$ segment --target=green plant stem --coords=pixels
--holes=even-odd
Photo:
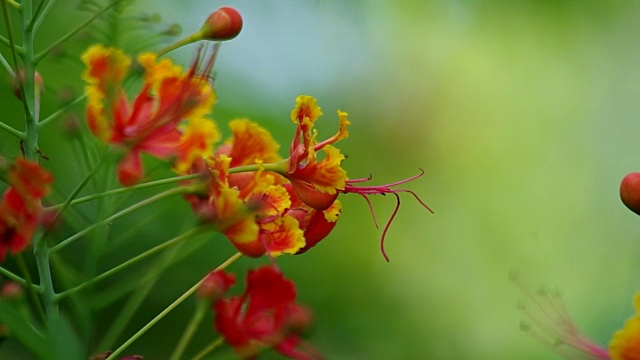
[[[80,192],[91,180],[96,174],[101,165],[105,163],[107,159],[111,158],[111,154],[108,150],[107,152],[103,154],[98,162],[94,167],[67,198],[58,211],[55,216],[54,221],[58,219],[61,215],[71,204],[71,203],[77,196]]]
[[[35,62],[38,63],[54,49],[68,40],[89,25],[100,16],[107,11],[119,3],[122,0],[114,0],[103,8],[97,12],[91,17],[87,20],[71,31],[63,36],[52,44],[46,49],[35,56]]]
[[[40,101],[40,90],[35,81],[36,67],[37,62],[35,58],[34,47],[34,32],[26,25],[31,21],[32,11],[32,0],[25,0],[22,4],[23,9],[22,14],[22,45],[24,49],[22,69],[22,75],[18,77],[23,81],[18,81],[22,89],[22,102],[25,109],[26,135],[24,142],[24,146],[25,156],[29,159],[36,160],[39,152],[38,140],[39,130],[37,125],[39,121]]]
[[[286,159],[276,163],[256,164],[234,167],[229,169],[229,174],[232,174],[246,172],[254,172],[260,169],[267,171],[275,172],[281,174],[285,174],[290,159]]]
[[[47,3],[40,16],[38,16],[33,27],[33,31],[37,33],[37,32],[41,25],[43,21],[46,17],[52,8],[56,1],[54,0],[49,0]]]
[[[145,333],[158,322],[190,296],[196,292],[203,280],[201,279],[177,299],[144,326],[111,354],[106,360],[113,360],[125,350],[130,345]],[[214,270],[220,270],[224,269],[241,257],[242,257],[242,253],[236,253]]]
[[[219,346],[223,344],[224,340],[224,337],[220,337],[207,346],[195,355],[192,359],[193,360],[201,360],[205,356],[214,350]]]
[[[202,299],[198,299],[197,305],[192,317],[189,322],[170,359],[171,360],[178,360],[182,359],[182,355],[192,338],[210,306],[209,301]]]
[[[202,176],[199,174],[194,174],[190,175],[180,176],[169,178],[163,179],[135,185],[127,187],[111,190],[100,193],[78,198],[70,202],[70,206],[93,200],[115,195],[129,192],[134,191],[139,189],[148,188],[156,186],[174,183],[182,181],[193,180]],[[45,208],[45,210],[61,208],[64,204],[58,204]]]
[[[17,137],[18,139],[23,140],[26,138],[26,134],[22,132],[17,130],[10,126],[0,121],[0,129],[4,130]]]
[[[191,241],[178,244],[172,251],[166,252],[153,264],[145,269],[145,274],[139,275],[128,272],[129,278],[139,279],[135,285],[135,289],[120,309],[117,316],[111,322],[109,328],[99,342],[96,348],[96,352],[105,349],[112,348],[114,343],[124,330],[156,283],[160,278],[160,276],[169,266],[202,246],[205,242],[201,242],[193,247],[193,242],[198,239],[192,239]],[[113,301],[123,295],[118,293],[114,294],[114,290],[118,292],[126,291],[127,293],[131,292],[132,288],[123,289],[120,285],[115,290],[113,288],[96,295],[95,297],[104,303],[98,304],[94,301],[90,302],[93,309],[98,309]],[[186,247],[189,249],[186,252],[181,250]]]
[[[63,114],[71,107],[85,100],[87,96],[83,95],[69,103],[64,106],[57,111],[50,115],[46,118],[39,122],[38,126],[41,128],[57,118],[58,117]]]
[[[47,249],[47,245],[44,237],[42,237],[34,243],[34,256],[36,261],[40,282],[40,289],[41,297],[46,313],[49,315],[57,316],[58,312],[58,308],[54,300],[56,295],[54,290],[49,259],[49,255]]]
[[[61,293],[56,296],[55,300],[59,301],[66,297],[90,286],[110,276],[115,274],[131,265],[132,265],[160,251],[171,247],[185,240],[204,232],[208,227],[204,226],[195,228],[183,234],[156,246],[133,258],[77,286]]]
[[[14,71],[9,64],[5,58],[1,53],[0,55],[0,64],[2,65],[12,78],[15,76],[15,72]],[[3,40],[3,38],[1,35],[0,37],[0,42],[4,41]]]
[[[36,291],[39,288],[34,285],[32,281],[31,276],[25,263],[22,253],[18,253],[16,257],[17,262],[21,272],[22,272],[25,279],[25,286],[30,297],[32,301],[38,315],[44,324],[46,317],[42,307],[40,300]]]
[[[0,275],[2,275],[8,279],[12,281],[16,282],[23,286],[33,286],[25,280],[19,276],[8,270],[3,267],[0,266]]]
[[[17,9],[20,10],[21,6],[20,4],[13,0],[6,0],[7,3]]]
[[[73,235],[54,246],[49,249],[50,254],[54,253],[60,250],[86,234],[100,226],[107,224],[114,220],[143,207],[161,199],[177,194],[185,193],[188,189],[181,187],[177,187],[153,196],[116,213],[111,216],[96,223]]]
[[[35,23],[39,18],[43,9],[44,3],[47,1],[41,0],[38,4],[36,9],[32,17],[25,27],[28,31],[32,32],[34,28]]]
[[[179,48],[186,45],[193,43],[197,41],[202,40],[202,36],[198,31],[184,38],[180,39],[173,43],[168,45],[157,52],[158,57],[165,55],[169,52]]]

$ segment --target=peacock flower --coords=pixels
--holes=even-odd
[[[289,179],[299,198],[308,205],[317,210],[324,210],[331,206],[338,195],[338,191],[344,189],[347,179],[346,171],[340,165],[345,157],[333,144],[349,136],[347,128],[350,124],[347,118],[347,113],[338,111],[338,115],[340,124],[338,132],[333,136],[321,142],[317,142],[317,131],[313,128],[315,123],[322,114],[321,110],[317,103],[315,98],[305,95],[297,96],[295,107],[291,113],[291,119],[297,125],[296,130],[290,149],[290,155],[288,159],[288,166],[283,175]],[[318,156],[321,151],[323,156]]]
[[[209,112],[215,101],[214,91],[208,79],[213,64],[214,52],[201,68],[202,59],[198,56],[191,66],[185,71],[168,59],[158,60],[155,54],[145,53],[139,55],[138,61],[144,70],[144,83],[138,95],[131,102],[124,91],[122,84],[129,72],[131,61],[121,50],[94,45],[83,54],[82,59],[87,68],[82,76],[86,83],[87,105],[86,111],[89,127],[98,138],[113,145],[124,147],[127,151],[118,166],[118,178],[123,185],[128,186],[139,182],[143,176],[141,154],[146,153],[164,160],[172,156],[181,143],[182,134],[178,127],[183,120],[202,118]]]
[[[3,195],[0,205],[0,261],[3,261],[8,251],[16,255],[27,247],[40,222],[41,208],[40,200],[50,192],[50,184],[54,181],[51,175],[34,162],[19,158],[13,166],[9,169],[8,180],[10,186]]]
[[[208,192],[204,197],[191,196],[187,198],[195,212],[203,221],[213,223],[232,243],[239,251],[248,256],[258,257],[268,252],[272,257],[285,253],[294,253],[304,246],[304,240],[302,232],[299,228],[296,219],[285,214],[290,205],[290,200],[287,192],[277,181],[274,175],[266,174],[262,171],[252,173],[252,179],[241,187],[235,186],[230,183],[229,166],[233,159],[225,155],[219,155],[207,159],[207,165],[211,174]]]
[[[241,295],[222,299],[215,302],[212,307],[215,313],[215,327],[229,345],[233,347],[242,358],[255,358],[262,350],[271,348],[288,358],[303,360],[317,359],[322,357],[316,351],[301,341],[298,332],[309,323],[309,313],[296,303],[296,291],[295,284],[289,280],[285,279],[282,273],[269,266],[264,266],[255,270],[251,270],[247,273],[245,290]]]
[[[175,150],[174,170],[180,174],[184,174],[191,173],[193,169],[198,167],[203,159],[213,155],[213,144],[219,140],[220,136],[219,130],[214,122],[205,118],[193,118],[180,128],[182,134],[180,142]]]
[[[342,167],[342,161],[346,158],[333,144],[349,136],[348,128],[350,124],[346,112],[338,111],[339,129],[334,135],[322,141],[317,140],[318,135],[313,125],[323,114],[314,97],[301,95],[297,97],[295,106],[291,113],[291,119],[296,125],[296,131],[291,144],[289,158],[279,163],[265,164],[265,169],[281,174],[290,181],[290,197],[300,199],[304,206],[292,208],[289,213],[298,219],[301,228],[305,230],[306,245],[299,253],[304,252],[328,235],[335,225],[341,210],[340,203],[336,201],[339,194],[355,193],[366,199],[377,227],[377,222],[368,195],[393,194],[396,198],[396,207],[383,229],[380,243],[381,251],[386,260],[389,260],[384,248],[384,241],[390,225],[398,211],[400,203],[399,193],[409,193],[428,211],[433,212],[414,192],[404,189],[395,189],[396,186],[412,181],[423,175],[421,174],[389,184],[368,186],[360,185],[372,178],[348,179],[346,172]]]

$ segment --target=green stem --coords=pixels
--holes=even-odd
[[[232,174],[246,172],[255,172],[261,169],[265,171],[269,171],[274,172],[281,174],[285,173],[290,159],[286,159],[276,163],[256,164],[234,167],[229,169],[229,174]]]
[[[192,360],[201,360],[205,356],[214,350],[219,346],[223,344],[224,340],[223,336],[218,338],[213,342],[203,349],[192,358]]]
[[[22,132],[17,130],[10,126],[0,121],[0,129],[2,129],[17,137],[18,139],[23,140],[26,138],[26,134]]]
[[[43,21],[46,17],[52,8],[55,3],[55,0],[48,0],[47,4],[43,10],[41,15],[37,18],[35,23],[33,27],[33,31],[37,33],[37,32],[41,25]]]
[[[2,65],[12,78],[15,77],[15,72],[2,54],[0,54],[0,64]],[[3,38],[1,35],[0,37],[0,41],[1,43]]]
[[[71,31],[63,36],[52,44],[46,49],[37,55],[35,57],[35,62],[38,63],[54,49],[68,40],[89,25],[96,19],[104,13],[119,3],[122,0],[114,0],[103,8],[97,12],[91,17],[87,20]]]
[[[87,96],[88,95],[83,95],[69,103],[64,106],[60,109],[41,121],[39,122],[38,126],[41,128],[57,118],[59,116],[65,113],[68,109],[69,108],[85,100]]]
[[[20,4],[13,0],[6,0],[7,3],[17,9],[20,10],[21,6]]]
[[[189,322],[170,359],[171,360],[180,360],[184,351],[188,345],[205,315],[210,306],[209,302],[203,299],[199,299],[192,317]]]
[[[124,304],[119,308],[118,315],[111,321],[110,326],[96,347],[97,352],[103,349],[110,349],[126,327],[129,322],[134,316],[139,308],[164,271],[168,269],[171,265],[202,247],[207,241],[197,241],[194,237],[191,241],[179,243],[171,252],[166,252],[154,263],[145,269],[144,274],[127,273],[131,279],[138,279],[137,283],[131,283],[135,289]],[[113,302],[123,295],[132,291],[134,289],[127,286],[119,286],[115,289],[111,289],[95,295],[93,300],[90,305],[94,309],[99,309]]]
[[[58,312],[58,308],[54,300],[56,295],[54,290],[49,259],[49,255],[47,251],[47,245],[44,236],[34,243],[34,254],[38,270],[40,281],[40,287],[41,297],[43,301],[45,310],[47,314],[57,316]]]
[[[80,192],[91,180],[101,166],[106,160],[111,158],[110,154],[108,151],[101,156],[99,161],[74,190],[67,198],[64,203],[60,206],[60,210],[55,215],[54,221],[58,219],[65,210],[70,206],[72,202],[77,196]]]
[[[199,174],[194,174],[190,175],[180,176],[170,178],[153,181],[139,184],[127,187],[111,190],[100,193],[78,198],[70,202],[70,206],[93,200],[124,193],[134,191],[140,189],[184,181],[196,179],[202,176]],[[55,209],[59,208],[63,206],[63,204],[58,204],[45,208],[45,210]]]
[[[38,20],[43,9],[44,3],[46,2],[45,0],[41,0],[37,6],[37,7],[32,17],[25,27],[29,32],[33,31],[35,22]]]
[[[147,331],[190,296],[196,292],[203,280],[201,279],[177,299],[144,326],[110,355],[106,360],[113,360],[125,350],[130,345],[143,335]],[[222,270],[243,256],[241,253],[236,253],[214,270]]]
[[[49,254],[55,253],[91,231],[101,226],[109,223],[116,219],[161,199],[177,194],[183,193],[188,190],[185,188],[179,187],[154,195],[154,196],[144,200],[114,214],[113,215],[98,222],[73,235],[54,246],[49,249]]]
[[[33,286],[25,280],[19,276],[13,273],[7,269],[0,267],[0,275],[2,275],[8,279],[12,281],[16,282],[23,286],[27,287],[28,286]]]
[[[22,272],[25,279],[25,286],[27,287],[27,291],[32,301],[37,313],[41,320],[45,323],[46,316],[43,310],[42,305],[38,296],[36,292],[37,286],[33,285],[30,274],[25,263],[22,253],[18,253],[16,257],[17,262],[21,272]]]
[[[39,130],[37,125],[39,121],[40,101],[40,90],[35,80],[36,68],[36,63],[34,51],[34,32],[26,25],[31,21],[32,11],[32,1],[23,1],[22,23],[23,47],[24,49],[22,75],[18,75],[19,81],[18,82],[22,88],[22,102],[25,108],[26,134],[24,141],[24,146],[25,156],[29,159],[36,159],[39,152],[38,140]]]
[[[157,52],[158,57],[165,55],[169,52],[186,45],[193,43],[202,39],[201,33],[197,32],[179,40],[165,47]]]
[[[132,265],[160,251],[171,247],[183,241],[199,234],[205,231],[207,227],[199,227],[191,230],[186,233],[176,237],[152,248],[141,254],[89,280],[75,287],[65,291],[57,295],[55,300],[59,301],[68,296],[86,288],[110,276],[115,274],[131,265]]]

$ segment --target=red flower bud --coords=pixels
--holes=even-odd
[[[620,188],[620,197],[625,206],[635,213],[640,215],[640,172],[633,172],[625,176],[621,183]]]
[[[223,271],[212,271],[204,278],[197,292],[198,297],[210,300],[214,302],[222,298],[231,286],[235,285],[235,277],[233,274],[229,274]]]
[[[201,28],[200,33],[203,39],[219,41],[229,40],[235,38],[241,31],[243,24],[242,18],[238,11],[229,7],[222,7],[210,14]]]
[[[3,282],[0,292],[0,298],[7,300],[16,300],[21,298],[23,291],[21,285],[16,282],[11,281]]]
[[[21,85],[25,82],[24,75],[24,70],[19,70],[16,74],[12,81],[12,90],[15,96],[20,100],[22,100]],[[38,72],[35,72],[34,80],[36,87],[36,91],[42,92],[44,89],[44,85],[43,80],[41,76]]]

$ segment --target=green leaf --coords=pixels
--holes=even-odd
[[[0,323],[4,324],[11,332],[11,336],[20,342],[24,346],[26,350],[34,354],[39,358],[48,358],[50,355],[50,344],[45,337],[28,322],[28,319],[25,318],[10,305],[7,302],[0,299]]]

